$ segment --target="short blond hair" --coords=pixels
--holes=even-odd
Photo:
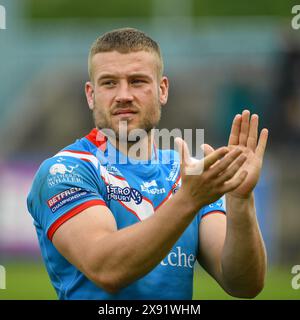
[[[139,51],[145,51],[152,52],[156,54],[158,58],[158,75],[161,77],[163,73],[163,61],[160,48],[157,42],[152,39],[142,31],[132,28],[123,28],[119,29],[113,30],[97,38],[92,45],[89,53],[88,62],[88,72],[91,81],[93,76],[92,63],[92,57],[98,53],[104,52],[117,51],[121,53],[127,53]]]

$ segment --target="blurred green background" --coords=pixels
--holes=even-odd
[[[90,0],[83,4],[82,1],[60,0],[45,0],[42,2],[38,0],[25,0],[30,19],[41,18],[93,17],[99,18],[104,17],[117,17],[121,18],[126,17],[141,17],[144,19],[151,18],[154,0],[143,0],[145,1],[133,0],[128,1],[120,0],[112,0],[107,2],[96,0]],[[221,2],[216,0],[188,0],[184,1],[172,0],[163,0],[158,3],[162,9],[165,1],[169,6],[168,10],[161,12],[166,15],[172,13],[171,5],[177,5],[179,8],[183,1],[187,3],[191,9],[190,14],[191,17],[216,16],[290,16],[291,6],[298,3],[294,0],[279,1],[265,0],[254,0],[250,2],[238,0],[229,0]]]
[[[223,1],[211,0],[85,0],[1,0],[0,4],[6,7],[7,30],[0,30],[0,208],[0,265],[6,266],[7,290],[0,290],[0,299],[57,299],[41,260],[32,220],[26,209],[26,197],[34,174],[40,163],[66,145],[89,132],[93,125],[83,92],[84,83],[87,79],[87,58],[89,47],[96,37],[111,29],[128,26],[136,27],[146,32],[160,43],[165,61],[165,68],[171,84],[168,108],[163,111],[160,128],[205,128],[205,141],[217,147],[226,143],[232,116],[246,107],[252,112],[257,112],[260,116],[261,125],[270,128],[270,137],[262,177],[256,189],[256,204],[258,218],[268,253],[269,267],[265,289],[256,299],[300,299],[300,290],[291,289],[291,267],[300,264],[300,219],[298,201],[300,189],[300,31],[292,28],[292,7],[300,1],[284,0]],[[202,269],[196,269],[194,299],[230,299]]]
[[[42,263],[26,262],[11,262],[6,264],[7,279],[6,290],[0,290],[0,300],[13,299],[35,299],[40,300],[57,299],[56,294],[50,283],[45,269]],[[264,290],[254,299],[275,299],[284,300],[289,299],[296,300],[300,299],[300,290],[294,290],[291,285],[291,280],[293,276],[290,269],[274,267],[268,271]],[[214,280],[201,268],[197,264],[194,281],[194,290],[193,299],[198,300],[202,300],[219,299],[224,300],[235,299],[224,292]]]

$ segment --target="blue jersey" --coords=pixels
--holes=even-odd
[[[73,265],[68,262],[56,249],[51,241],[54,233],[64,222],[88,208],[97,205],[107,206],[114,216],[118,229],[122,229],[152,216],[161,205],[173,196],[180,186],[180,166],[178,154],[172,150],[159,150],[154,147],[151,161],[130,161],[125,155],[118,151],[107,141],[103,137],[97,129],[93,129],[90,134],[63,149],[59,153],[43,162],[35,176],[33,184],[27,200],[28,209],[34,220],[42,256],[53,285],[60,299],[191,299],[193,290],[193,278],[194,266],[198,252],[199,230],[199,224],[202,217],[213,212],[225,213],[223,198],[201,209],[164,259],[146,275],[114,294],[110,294],[92,282]]]

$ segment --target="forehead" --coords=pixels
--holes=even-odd
[[[98,53],[93,56],[91,61],[94,75],[95,79],[99,78],[103,74],[112,74],[117,76],[120,75],[129,75],[132,73],[144,73],[155,76],[157,74],[158,64],[158,56],[154,53],[146,51],[141,51],[126,53],[122,53],[115,51],[105,52]]]

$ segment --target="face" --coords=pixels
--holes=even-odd
[[[86,83],[85,89],[88,103],[90,108],[93,112],[94,121],[97,128],[105,128],[112,129],[118,137],[119,133],[119,122],[127,123],[127,136],[132,129],[143,129],[148,132],[157,125],[160,119],[161,111],[161,106],[167,102],[168,92],[168,78],[158,76],[157,57],[154,53],[143,51],[132,52],[124,54],[115,51],[110,52],[97,53],[92,59],[93,77],[92,81]]]

